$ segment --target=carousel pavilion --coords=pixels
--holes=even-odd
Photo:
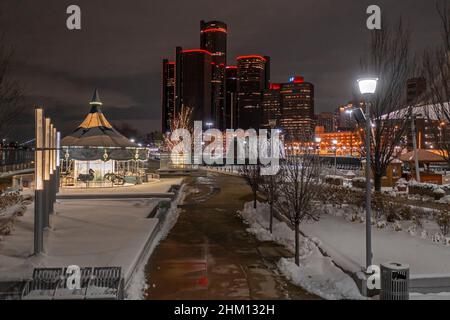
[[[84,120],[72,133],[61,140],[61,180],[62,186],[105,186],[123,185],[129,183],[135,184],[140,183],[145,175],[145,167],[148,157],[148,149],[139,146],[125,137],[113,128],[102,112],[102,103],[97,89],[95,89],[91,103],[91,110]]]

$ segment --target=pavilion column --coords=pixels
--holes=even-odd
[[[44,166],[44,195],[43,193],[44,201],[44,228],[49,228],[50,199],[50,194],[49,190],[50,186],[50,132],[50,118],[45,118],[45,135]]]

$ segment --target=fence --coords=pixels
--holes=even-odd
[[[25,170],[34,168],[34,154],[33,150],[29,149],[21,148],[0,148],[0,173],[5,173],[7,172]]]

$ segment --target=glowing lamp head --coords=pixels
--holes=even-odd
[[[374,94],[376,90],[377,86],[378,78],[363,78],[358,80],[358,84],[360,92],[362,95],[369,94]]]

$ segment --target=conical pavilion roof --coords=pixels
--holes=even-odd
[[[92,100],[90,103],[91,109],[89,113],[84,120],[72,133],[61,140],[61,145],[68,147],[111,147],[115,148],[134,147],[138,147],[138,145],[132,142],[117,131],[112,126],[101,111],[102,103],[97,89],[95,89]]]

